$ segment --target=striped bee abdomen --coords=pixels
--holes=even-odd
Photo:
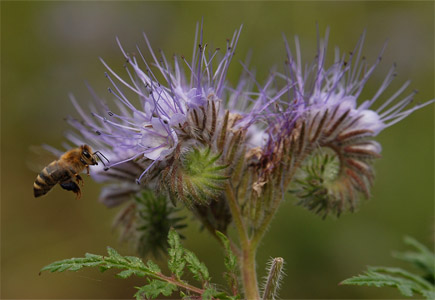
[[[68,177],[68,172],[59,167],[57,161],[54,161],[42,170],[38,175],[34,183],[33,187],[34,193],[34,197],[39,197],[46,194],[48,192],[59,182],[64,180],[67,175]]]

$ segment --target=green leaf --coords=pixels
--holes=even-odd
[[[415,282],[416,283],[428,289],[432,288],[432,285],[421,277],[400,268],[386,267],[375,267],[369,266],[367,271],[373,272],[386,273],[403,277]]]
[[[237,259],[236,255],[233,252],[231,248],[230,242],[226,236],[222,233],[218,231],[216,231],[216,235],[219,237],[222,242],[224,246],[225,252],[224,262],[225,266],[228,271],[228,272],[224,273],[224,276],[226,280],[228,285],[235,295],[236,294],[238,293],[238,279],[237,272],[238,268]]]
[[[168,241],[170,248],[168,252],[169,256],[168,266],[171,271],[179,280],[182,275],[184,267],[185,269],[186,262],[184,258],[184,248],[181,246],[180,237],[174,229],[170,229],[168,236]]]
[[[396,287],[404,296],[413,297],[414,292],[423,295],[430,295],[434,293],[433,287],[426,282],[422,284],[422,279],[415,275],[404,270],[398,268],[376,267],[371,267],[363,274],[345,280],[340,284],[351,285],[361,285],[381,287],[387,286]]]
[[[213,286],[211,286],[207,288],[202,295],[202,299],[204,300],[207,299],[211,299],[230,300],[236,300],[240,299],[240,296],[239,295],[235,296],[231,296],[227,294],[224,292],[217,291]]]
[[[145,298],[142,296],[144,296],[148,299],[154,299],[158,297],[161,293],[164,296],[169,296],[175,291],[177,291],[177,287],[174,284],[166,282],[159,280],[152,280],[149,284],[141,287],[138,287],[138,290],[134,296],[135,296],[137,300]]]
[[[85,267],[92,267],[97,266],[103,263],[103,259],[102,256],[94,255],[96,256],[90,256],[87,254],[85,258],[75,258],[67,259],[55,262],[52,263],[42,268],[41,271],[60,272],[67,271],[65,270],[77,271]]]
[[[124,279],[129,277],[135,273],[135,271],[133,270],[125,270],[121,271],[121,272],[117,274],[117,276]]]
[[[207,268],[204,263],[200,262],[196,255],[192,252],[188,250],[184,249],[185,255],[185,259],[187,263],[189,269],[193,275],[195,279],[203,283],[203,284],[207,283],[210,279],[209,273]]]
[[[224,261],[226,269],[231,272],[236,272],[236,271],[238,267],[237,262],[237,258],[236,256],[231,249],[230,242],[226,236],[222,233],[218,231],[216,231],[216,235],[219,237],[223,244],[225,249],[225,257]]]
[[[124,260],[124,258],[114,249],[110,247],[107,247],[107,251],[109,255],[109,257],[117,260]]]
[[[434,254],[427,248],[411,237],[405,237],[405,243],[412,246],[418,250],[417,252],[393,253],[394,257],[413,263],[427,273],[426,277],[422,277],[409,272],[400,268],[382,267],[368,267],[368,271],[363,274],[345,280],[340,284],[373,286],[380,287],[385,286],[396,287],[404,295],[410,297],[415,293],[418,293],[428,299],[435,299],[434,273]]]
[[[435,265],[435,258],[434,254],[429,249],[419,242],[411,237],[405,237],[404,239],[405,243],[413,247],[419,251],[417,252],[393,252],[393,257],[398,258],[398,259],[412,263],[422,270],[426,272],[433,278],[435,277],[434,271]]]
[[[121,269],[117,276],[124,279],[134,275],[143,277],[145,276],[150,283],[137,289],[140,290],[134,295],[138,299],[145,297],[148,299],[159,297],[159,295],[168,296],[177,291],[179,287],[186,290],[189,298],[192,292],[198,297],[205,293],[205,298],[219,298],[213,295],[218,293],[209,283],[210,278],[208,270],[204,264],[200,262],[194,253],[183,248],[180,242],[180,237],[175,230],[171,229],[168,236],[168,244],[170,245],[169,254],[170,258],[168,264],[172,272],[171,276],[166,276],[162,274],[158,265],[151,261],[147,261],[146,265],[140,258],[129,256],[121,256],[114,248],[107,247],[108,256],[103,256],[91,254],[87,254],[82,258],[72,258],[55,262],[42,268],[41,271],[62,272],[66,270],[76,271],[85,267],[97,267],[102,271],[110,269]],[[180,278],[187,264],[195,278],[199,280],[203,283],[202,288],[195,287]],[[221,299],[232,299],[235,297],[224,296],[226,297]]]
[[[72,271],[77,271],[85,267],[93,267],[98,266],[101,272],[105,271],[112,268],[126,269],[116,275],[122,278],[126,278],[134,274],[138,276],[154,275],[156,268],[154,265],[152,268],[145,266],[143,262],[138,258],[129,256],[123,257],[117,251],[107,246],[108,256],[95,255],[87,253],[84,258],[72,258],[54,262],[42,268],[41,271],[62,272],[67,270]]]
[[[204,292],[202,295],[202,300],[212,300],[212,299],[217,293],[217,291],[212,287],[208,287]]]
[[[158,265],[153,262],[154,261],[148,260],[147,265],[148,268],[151,272],[156,273],[161,273],[161,270]]]

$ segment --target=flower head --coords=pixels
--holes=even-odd
[[[301,59],[301,52],[298,37],[295,38],[296,48],[296,59],[286,41],[288,64],[286,75],[281,76],[291,85],[292,97],[298,119],[289,119],[289,123],[294,124],[292,131],[295,143],[293,154],[302,165],[299,181],[304,183],[297,190],[302,204],[325,214],[332,210],[339,215],[346,208],[353,210],[356,204],[357,195],[360,191],[368,198],[374,175],[372,164],[373,159],[380,157],[381,145],[372,139],[383,130],[398,122],[413,112],[433,102],[433,100],[410,107],[416,92],[401,96],[410,83],[406,82],[390,97],[382,101],[383,95],[395,76],[395,64],[391,69],[383,82],[371,99],[362,101],[361,94],[367,82],[382,58],[385,46],[373,66],[369,65],[362,53],[365,32],[360,38],[354,50],[346,57],[336,49],[334,63],[329,67],[325,66],[328,36],[328,30],[325,39],[318,43],[318,51],[315,61],[310,67],[303,69]],[[338,160],[334,161],[322,148],[329,148]],[[335,164],[335,172],[323,172]],[[322,158],[318,158],[319,152]]]
[[[108,104],[93,93],[96,101],[90,118],[72,97],[73,102],[83,121],[70,119],[71,124],[80,131],[80,136],[71,132],[68,136],[73,143],[80,144],[85,140],[94,147],[106,153],[111,163],[108,170],[100,170],[94,175],[97,180],[113,183],[101,193],[101,200],[108,206],[118,205],[145,187],[165,192],[174,203],[181,200],[199,215],[211,201],[220,207],[218,215],[226,217],[221,227],[225,229],[230,220],[222,191],[228,181],[239,190],[247,202],[261,203],[250,208],[258,223],[273,199],[281,199],[290,185],[302,204],[325,214],[332,211],[338,214],[347,209],[354,209],[360,192],[368,198],[374,177],[372,161],[380,156],[381,146],[373,139],[379,133],[432,101],[410,107],[415,92],[401,96],[409,84],[409,80],[390,97],[381,101],[385,91],[395,76],[395,65],[390,71],[376,93],[369,100],[361,101],[361,92],[380,61],[383,50],[373,65],[369,65],[362,55],[364,33],[350,55],[342,55],[336,50],[333,65],[325,67],[328,33],[324,40],[318,42],[318,51],[313,63],[305,68],[301,60],[301,50],[297,36],[295,57],[286,41],[287,59],[284,74],[273,72],[263,85],[258,84],[250,70],[246,66],[238,83],[233,87],[225,80],[241,30],[236,30],[232,38],[228,40],[225,51],[211,50],[204,41],[202,27],[197,26],[193,55],[190,62],[183,56],[174,56],[171,63],[161,50],[157,56],[144,34],[152,60],[150,64],[138,47],[135,55],[126,51],[117,40],[126,61],[126,79],[118,75],[103,61],[108,70],[106,76],[111,84],[109,91],[114,97],[116,109],[110,109]],[[139,100],[138,104],[133,104],[132,95]]]
[[[219,49],[211,50],[203,40],[203,29],[197,25],[192,59],[189,63],[184,56],[179,57],[174,55],[171,63],[161,50],[158,55],[154,52],[145,34],[144,37],[153,61],[149,64],[139,47],[135,55],[124,50],[119,40],[118,44],[126,61],[125,67],[128,79],[124,79],[116,73],[102,60],[108,71],[106,75],[111,84],[108,90],[114,97],[116,109],[112,109],[91,90],[97,104],[92,107],[91,117],[84,112],[75,99],[70,97],[83,120],[68,119],[80,134],[69,133],[68,137],[74,144],[79,144],[86,140],[95,147],[106,153],[111,163],[106,170],[100,169],[94,174],[95,180],[114,183],[102,192],[101,199],[107,206],[114,206],[124,201],[132,193],[138,192],[141,188],[134,183],[157,187],[165,180],[171,195],[184,195],[183,190],[190,189],[185,184],[176,178],[187,179],[183,176],[183,167],[191,163],[180,162],[180,158],[195,157],[188,153],[202,153],[208,149],[212,157],[218,157],[215,168],[226,168],[232,164],[228,160],[241,156],[241,141],[245,140],[253,146],[263,142],[263,131],[248,129],[256,120],[266,107],[278,99],[280,95],[271,96],[267,89],[254,93],[252,89],[252,81],[248,69],[242,76],[237,86],[232,89],[225,79],[240,35],[240,29],[235,31],[232,38],[227,40],[225,51]],[[192,187],[191,191],[206,195],[217,194],[215,190]],[[139,105],[134,105],[131,95],[139,100]],[[189,198],[198,198],[195,194]],[[272,75],[268,85],[272,83]],[[220,174],[225,178],[226,174]]]

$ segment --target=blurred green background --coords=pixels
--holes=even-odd
[[[44,198],[33,199],[32,186],[36,173],[28,168],[29,146],[46,143],[59,147],[68,126],[63,120],[68,114],[77,115],[67,97],[71,91],[83,104],[91,99],[83,81],[88,81],[100,95],[110,98],[107,92],[108,82],[103,74],[105,70],[97,57],[103,57],[112,67],[121,68],[124,61],[114,39],[119,36],[126,50],[134,51],[136,43],[145,48],[141,32],[147,33],[154,47],[163,49],[168,56],[174,53],[190,56],[196,22],[204,16],[205,40],[215,47],[225,47],[225,40],[243,23],[244,27],[228,79],[234,84],[241,69],[238,60],[243,60],[249,50],[253,50],[252,64],[256,67],[260,82],[273,65],[282,66],[284,59],[283,32],[291,42],[295,33],[300,36],[305,57],[311,60],[315,51],[317,21],[322,33],[328,25],[331,31],[330,46],[338,45],[343,52],[352,50],[361,32],[368,29],[364,53],[370,61],[374,61],[385,40],[389,40],[383,61],[368,84],[364,96],[373,95],[392,63],[397,62],[399,75],[385,96],[391,95],[407,78],[413,79],[412,87],[419,89],[418,102],[434,98],[434,2],[143,2],[7,2],[1,1],[1,293],[1,298],[131,298],[142,279],[133,278],[126,280],[113,278],[113,272],[101,274],[96,270],[37,276],[41,267],[55,260],[80,256],[87,252],[102,254],[108,244],[124,254],[133,254],[132,248],[119,242],[116,234],[111,231],[111,222],[118,209],[108,209],[97,202],[100,186],[87,177],[82,199],[76,201],[73,195],[56,188]],[[286,262],[286,273],[280,294],[282,299],[315,298],[389,299],[402,297],[394,289],[337,286],[340,281],[362,271],[366,265],[400,265],[390,255],[392,250],[403,250],[402,236],[411,235],[429,246],[434,243],[434,109],[432,104],[382,133],[377,139],[383,146],[383,158],[376,162],[377,177],[371,201],[364,201],[357,213],[344,215],[339,219],[329,218],[324,221],[294,204],[294,199],[283,204],[258,253],[258,273],[260,278],[265,275],[266,261],[271,257],[282,256]],[[196,222],[185,231],[185,247],[194,250],[209,267],[216,281],[222,283],[222,254],[216,241],[198,229]]]

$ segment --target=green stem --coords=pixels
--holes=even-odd
[[[201,295],[205,292],[201,289],[181,281],[173,277],[165,276],[164,274],[160,273],[156,273],[148,270],[148,269],[130,264],[127,269],[133,270],[144,273],[149,277],[165,281],[173,284],[186,290],[191,291],[197,293]],[[121,264],[114,260],[110,258],[105,258],[104,261],[103,265],[104,267],[104,263],[111,268],[125,269],[127,267],[123,264]]]
[[[245,298],[251,300],[256,299],[254,300],[260,299],[257,277],[255,267],[255,263],[256,245],[253,245],[250,240],[242,217],[240,208],[230,184],[226,186],[225,192],[238,234],[241,247],[241,255],[239,258],[241,271],[244,290],[245,294]]]
[[[243,283],[245,294],[245,298],[251,300],[255,299],[256,300],[261,298],[259,294],[257,277],[255,268],[255,264],[256,246],[252,247],[251,242],[243,248],[242,255],[242,266],[241,264],[242,271],[242,275]]]
[[[263,220],[261,224],[254,234],[251,241],[253,247],[256,248],[258,247],[259,243],[263,237],[278,209],[280,205],[282,199],[280,194],[279,194],[274,197],[271,209]]]
[[[166,281],[184,289],[190,291],[194,292],[200,295],[202,295],[204,292],[205,291],[201,289],[183,282],[178,280],[173,277],[169,277],[164,275],[160,273],[157,273],[157,276],[154,276],[157,278]]]
[[[228,201],[231,213],[234,220],[235,224],[241,244],[241,245],[243,249],[243,244],[247,243],[249,240],[247,232],[242,217],[239,205],[236,199],[232,188],[230,184],[227,184],[225,191],[226,196]]]
[[[263,237],[278,209],[281,203],[282,195],[277,195],[273,201],[272,208],[268,213],[268,214],[263,220],[261,224],[255,232],[253,237],[252,240],[253,247],[258,247],[259,242],[261,241]],[[294,175],[296,171],[300,166],[302,162],[308,154],[303,155],[296,164],[293,166],[292,170],[287,177],[287,178],[284,183],[283,186],[287,187],[293,178]]]

